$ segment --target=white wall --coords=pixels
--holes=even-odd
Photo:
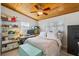
[[[3,6],[1,6],[1,14],[4,14],[9,16],[13,16],[17,17],[16,20],[17,20],[19,25],[21,25],[20,22],[25,22],[30,24],[30,27],[35,26],[37,25],[37,21],[34,20],[30,18],[19,13],[7,8]],[[27,25],[26,23],[25,25]],[[26,30],[27,30],[27,29],[26,28]]]
[[[64,34],[65,36],[62,43],[63,43],[63,47],[66,48],[67,48],[67,26],[70,25],[79,25],[79,11],[77,12],[76,12],[64,15],[56,17],[51,18],[44,20],[39,21],[39,25],[43,31],[44,30],[46,29],[45,26],[51,22],[57,21],[61,21],[64,20],[64,27],[65,33]]]

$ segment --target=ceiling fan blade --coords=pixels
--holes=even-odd
[[[44,15],[48,15],[48,13],[43,12]]]
[[[31,13],[36,13],[38,11],[31,11]]]
[[[52,9],[48,8],[50,7],[43,9],[43,11],[47,11]]]
[[[37,16],[40,16],[38,13]]]
[[[35,5],[33,6],[37,9],[40,9],[39,5]]]

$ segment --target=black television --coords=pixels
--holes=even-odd
[[[29,30],[28,29],[27,34],[34,35],[34,30]]]

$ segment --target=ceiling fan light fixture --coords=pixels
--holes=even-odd
[[[37,14],[42,15],[44,13],[42,11],[38,11]]]

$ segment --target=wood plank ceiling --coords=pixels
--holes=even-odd
[[[34,19],[39,21],[39,20],[43,20],[48,18],[55,17],[55,16],[59,16],[64,14],[72,13],[73,12],[79,11],[79,3],[39,3],[40,4],[42,5],[42,8],[46,8],[49,7],[51,9],[46,11],[43,11],[49,14],[47,15],[42,14],[43,15],[37,16],[37,13],[31,13],[31,11],[39,11],[33,6],[36,5],[36,3],[2,3],[2,5],[13,10],[18,12],[26,16],[30,17]],[[58,7],[58,8],[54,9],[55,7]],[[38,4],[38,3],[37,3]]]

